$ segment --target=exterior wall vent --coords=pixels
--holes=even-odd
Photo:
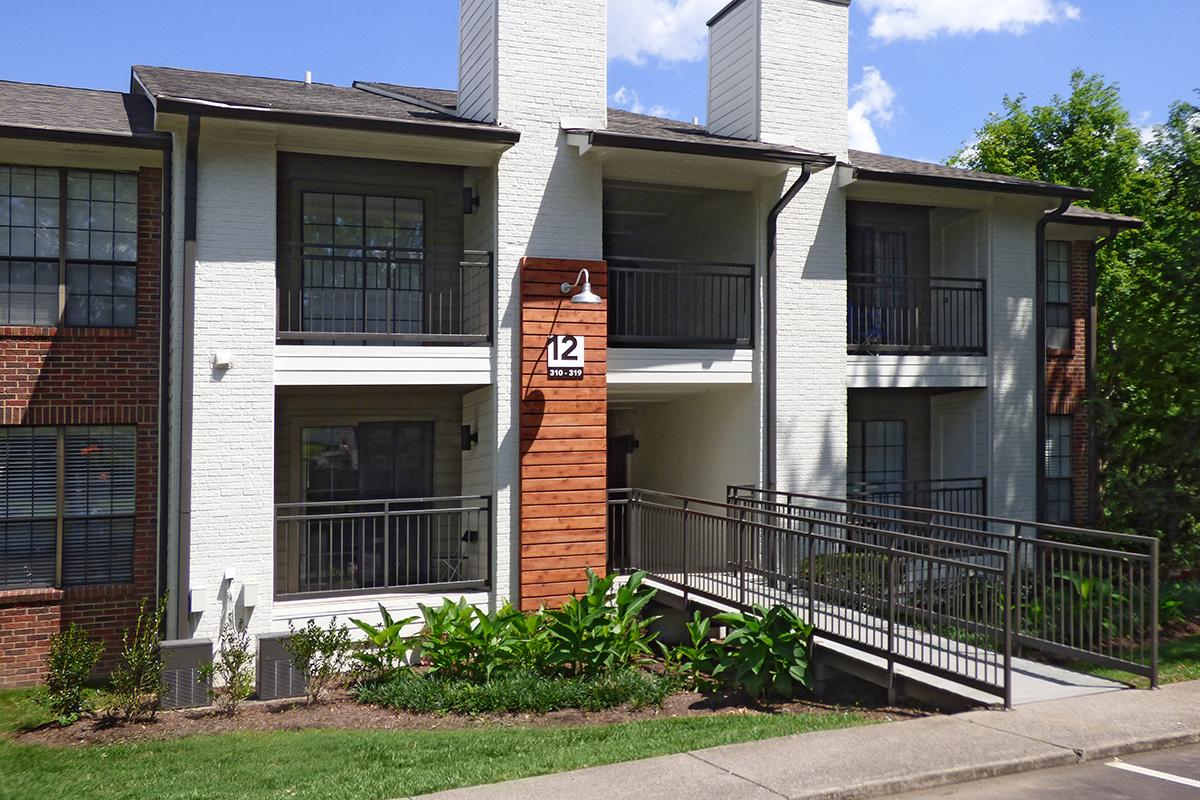
[[[210,639],[165,640],[161,644],[164,667],[164,681],[166,688],[160,703],[163,709],[181,709],[210,705],[209,682],[200,680],[200,667],[211,662],[213,657],[213,647]]]

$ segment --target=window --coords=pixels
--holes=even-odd
[[[849,426],[848,479],[854,493],[862,493],[877,501],[887,503],[899,503],[903,501],[904,482],[906,474],[906,423],[902,421],[851,421]]]
[[[421,333],[424,327],[424,202],[419,199],[306,192],[302,194],[303,304],[304,330],[320,332]]]
[[[1048,349],[1069,349],[1072,345],[1072,331],[1070,307],[1070,257],[1071,246],[1069,242],[1055,241],[1047,241],[1046,246],[1046,304],[1046,345]]]
[[[1054,523],[1069,523],[1072,519],[1072,417],[1068,415],[1047,415],[1046,422],[1045,462],[1045,507],[1043,515],[1044,521]]]
[[[0,586],[73,586],[127,583],[132,580],[135,503],[136,430],[132,427],[82,426],[78,427],[6,427],[0,429]],[[61,562],[57,559],[61,541]]]
[[[137,202],[137,175],[125,173],[11,166],[0,166],[0,325],[59,325],[99,327],[133,327],[136,323]]]

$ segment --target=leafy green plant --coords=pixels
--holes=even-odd
[[[294,624],[289,624],[291,635],[285,644],[292,657],[292,665],[305,679],[307,701],[311,704],[318,702],[333,682],[345,672],[348,665],[350,653],[350,638],[348,626],[338,625],[336,616],[330,619],[328,628],[321,628],[310,618],[303,628],[296,629]]]
[[[717,621],[732,627],[725,639],[721,661],[716,670],[716,676],[759,699],[772,694],[786,699],[794,696],[797,686],[809,688],[811,684],[809,673],[813,627],[802,621],[790,608],[778,604],[770,609],[756,605],[752,613],[726,613],[715,616]]]
[[[673,648],[663,647],[664,661],[669,670],[680,674],[686,688],[702,690],[710,688],[716,683],[712,676],[720,664],[721,648],[711,637],[711,620],[696,610],[691,621],[685,624],[689,640]]]
[[[652,646],[657,636],[648,631],[648,626],[656,618],[645,618],[640,615],[656,592],[640,590],[646,573],[636,573],[619,589],[610,604],[615,575],[602,578],[588,569],[588,588],[582,596],[569,599],[560,609],[546,611],[550,664],[562,672],[572,675],[592,675],[619,667],[629,666],[648,659],[653,652]]]
[[[119,716],[127,722],[136,722],[153,718],[157,712],[161,695],[165,687],[163,675],[164,667],[159,636],[166,608],[167,597],[165,593],[154,606],[148,606],[147,598],[141,601],[134,627],[123,631],[121,658],[111,678],[111,704],[108,710],[109,716]]]
[[[406,665],[408,658],[414,647],[414,640],[403,635],[404,628],[417,621],[418,617],[408,617],[397,620],[392,617],[390,612],[380,603],[381,625],[375,626],[358,619],[350,619],[351,623],[365,633],[367,638],[363,647],[352,654],[361,669],[370,677],[378,678],[388,676]]]
[[[85,683],[105,649],[103,642],[90,638],[83,629],[71,622],[67,629],[51,638],[47,667],[44,697],[45,706],[57,717],[60,724],[69,724],[75,721],[84,710]]]
[[[401,671],[389,680],[364,684],[354,689],[357,701],[404,711],[423,713],[494,714],[507,713],[543,713],[565,709],[596,711],[627,705],[636,708],[661,705],[664,699],[678,689],[678,681],[669,676],[653,675],[638,670],[624,669],[592,676],[547,676],[521,671],[496,677],[488,682],[480,683],[467,679],[427,676]]]
[[[1200,617],[1200,581],[1191,580],[1168,581],[1160,587],[1160,602],[1159,621],[1161,625],[1180,624],[1195,621]]]
[[[216,658],[210,663],[202,665],[199,669],[199,679],[208,684],[210,697],[221,711],[231,716],[236,714],[241,703],[253,693],[254,675],[252,666],[253,654],[251,641],[244,619],[235,619],[231,613],[222,629]]]
[[[447,599],[440,607],[420,606],[426,625],[421,638],[422,655],[429,665],[431,673],[445,677],[482,681],[490,679],[493,675],[510,669],[519,662],[521,649],[516,621],[524,615],[508,604],[492,614],[470,605],[463,598],[456,602]]]

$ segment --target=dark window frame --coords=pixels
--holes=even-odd
[[[14,170],[34,170],[34,220],[30,228],[34,231],[33,256],[12,255],[11,240],[0,256],[0,326],[64,327],[136,330],[138,323],[138,228],[139,218],[138,173],[134,171],[0,164],[10,180]],[[12,310],[12,273],[17,269],[32,270],[33,285],[32,298],[31,314],[14,318]],[[54,212],[49,209],[36,209],[39,199],[56,201],[56,225],[37,225],[38,218]],[[42,197],[39,179],[44,174],[57,183],[57,197]],[[111,178],[108,197],[95,196],[96,176]],[[86,197],[80,197],[72,181],[87,177]],[[53,313],[37,305],[38,297],[53,298]],[[0,202],[8,202],[13,195],[11,183],[0,196]],[[39,252],[52,239],[54,256]],[[56,275],[54,282],[42,281],[49,267]],[[44,243],[37,235],[38,230],[52,231]],[[14,226],[6,225],[0,232],[8,235]],[[82,215],[77,209],[85,202],[86,208]],[[44,284],[52,290],[37,291]],[[79,252],[79,245],[85,245],[86,253]],[[80,275],[86,287],[81,291]]]
[[[0,570],[0,589],[124,585],[133,584],[135,534],[137,511],[137,427],[129,425],[96,425],[88,426],[6,426],[0,429],[0,438],[7,456],[14,431],[30,431],[29,483],[33,492],[41,488],[43,508],[33,514],[32,501],[29,514],[9,514],[0,518],[0,554],[5,554],[4,570]],[[8,560],[12,545],[10,527],[30,526],[30,557],[34,555],[34,525],[40,531],[42,551],[53,550],[52,557],[43,552],[39,560],[53,563],[30,563],[25,569],[25,578],[19,580],[10,575],[21,567]],[[3,510],[12,512],[12,483],[22,480],[22,472],[9,471],[1,498]],[[53,474],[53,514],[48,510],[45,485]],[[41,462],[34,461],[32,442],[41,434]],[[86,463],[93,456],[99,456],[108,463]],[[77,448],[77,452],[68,452],[68,447]],[[52,440],[53,455],[47,441]]]
[[[1072,284],[1071,266],[1072,254],[1071,241],[1049,240],[1046,242],[1045,265],[1045,322],[1046,348],[1050,351],[1061,351],[1073,349],[1073,329],[1070,305]]]
[[[1042,511],[1042,520],[1049,523],[1068,524],[1073,521],[1073,466],[1074,420],[1073,415],[1057,414],[1046,414],[1046,430],[1043,455],[1045,468],[1044,481],[1044,507]],[[1056,430],[1058,426],[1064,426],[1066,431]]]

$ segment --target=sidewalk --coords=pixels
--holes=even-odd
[[[1176,684],[1154,692],[1129,690],[1023,706],[1011,711],[980,711],[734,745],[499,784],[454,790],[425,796],[424,800],[546,800],[599,794],[614,797],[760,800],[827,800],[876,797],[1200,741],[1200,681]]]

